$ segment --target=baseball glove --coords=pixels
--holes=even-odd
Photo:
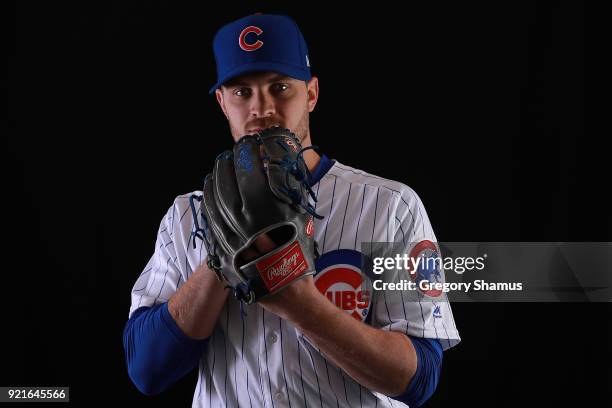
[[[216,158],[213,172],[205,177],[202,196],[192,195],[191,206],[195,223],[194,239],[198,236],[205,244],[208,252],[207,264],[227,286],[232,288],[237,299],[247,304],[256,302],[315,271],[315,259],[318,255],[314,235],[313,217],[321,218],[309,202],[309,195],[316,201],[315,196],[308,183],[308,170],[302,156],[304,151],[313,147],[302,148],[297,138],[287,129],[273,127],[256,134],[243,136],[234,146],[232,151],[225,151]],[[254,259],[248,256],[257,238],[264,234],[273,241],[273,249],[265,253],[258,252]],[[200,200],[200,225],[193,200]]]

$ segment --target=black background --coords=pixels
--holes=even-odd
[[[70,385],[72,405],[87,406],[120,402],[140,406],[190,406],[197,377],[190,375],[157,397],[140,395],[127,376],[121,339],[129,308],[131,287],[151,255],[160,220],[176,196],[198,189],[216,154],[231,145],[228,126],[213,97],[206,93],[216,78],[211,42],[216,29],[226,22],[254,12],[287,13],[297,21],[308,43],[313,73],[320,79],[320,100],[311,118],[312,138],[328,155],[346,164],[411,186],[422,197],[439,241],[611,241],[609,206],[592,181],[602,163],[592,158],[594,146],[586,140],[584,121],[584,21],[582,5],[562,2],[495,5],[429,2],[400,9],[390,3],[330,8],[330,3],[228,3],[228,7],[153,1],[112,1],[34,5],[26,1],[2,14],[10,17],[5,32],[8,60],[1,84],[9,102],[2,114],[5,188],[12,193],[5,195],[2,295],[3,324],[0,385]],[[463,342],[446,353],[439,389],[426,406],[508,406],[534,404],[568,406],[579,401],[609,400],[610,364],[610,304],[565,303],[459,304],[452,305]]]

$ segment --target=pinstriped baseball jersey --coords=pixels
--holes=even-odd
[[[403,184],[368,174],[336,162],[313,188],[317,195],[316,210],[325,219],[315,221],[315,236],[322,254],[317,263],[316,286],[331,301],[357,319],[376,328],[401,332],[414,336],[439,339],[445,350],[461,341],[445,293],[434,301],[426,301],[420,292],[403,293],[398,291],[372,293],[367,277],[360,270],[359,256],[362,242],[389,241],[404,243],[409,251],[411,243],[427,240],[437,242],[422,202],[414,191]],[[239,303],[229,295],[206,349],[199,362],[199,377],[193,398],[193,407],[406,407],[403,403],[364,388],[330,361],[292,325],[257,305],[245,306],[246,316],[241,316]],[[130,314],[138,308],[166,302],[206,258],[206,250],[199,241],[195,250],[191,243],[194,225],[189,204],[189,193],[178,197],[161,221],[154,253],[133,287]]]

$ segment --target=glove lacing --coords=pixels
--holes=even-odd
[[[207,250],[207,266],[214,271],[220,281],[225,281],[222,277],[220,260],[216,252],[217,243],[215,242],[211,244],[207,237],[206,231],[209,229],[208,223],[204,214],[200,214],[204,227],[200,227],[195,206],[194,200],[202,201],[203,197],[194,194],[189,197],[194,223],[194,231],[192,231],[191,235],[193,239],[193,247],[196,248],[195,237],[199,238],[205,243]],[[226,284],[224,288],[233,290],[235,298],[240,302],[241,317],[246,317],[247,315],[244,309],[244,303],[251,304],[253,296],[250,282],[247,283],[240,283],[235,287]]]
[[[278,189],[287,195],[293,204],[301,207],[314,217],[318,219],[323,219],[324,217],[316,213],[315,209],[303,196],[299,190],[293,188],[285,187],[290,185],[289,175],[293,175],[301,185],[308,193],[315,203],[317,198],[308,181],[311,175],[302,156],[305,151],[312,150],[318,151],[318,146],[308,146],[299,150],[295,159],[288,154],[284,156],[281,160],[275,163],[285,169],[285,186]],[[289,151],[289,148],[279,140],[275,142],[280,145],[285,151]],[[302,164],[305,171],[300,170],[300,164]]]
[[[219,280],[223,281],[221,273],[220,275],[221,264],[220,260],[216,252],[217,246],[216,242],[211,243],[208,239],[207,231],[209,227],[207,220],[203,213],[200,213],[201,219],[203,223],[203,229],[198,222],[197,212],[195,207],[194,200],[202,201],[203,197],[194,194],[189,197],[194,223],[194,231],[192,231],[191,236],[193,240],[193,248],[196,248],[196,238],[200,239],[205,243],[207,251],[207,266],[216,273]]]

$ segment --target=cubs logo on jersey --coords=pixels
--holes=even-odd
[[[316,262],[315,286],[327,299],[359,321],[368,322],[370,315],[372,291],[371,279],[364,273],[362,253],[354,250],[343,249],[324,253]]]
[[[409,263],[408,272],[411,279],[416,282],[421,292],[430,297],[439,297],[442,293],[442,289],[421,290],[420,284],[424,281],[431,283],[443,283],[443,278],[440,269],[440,251],[436,244],[428,240],[424,240],[417,243],[412,249],[410,253],[410,259],[414,259],[421,258],[415,271],[413,272],[412,263]]]

